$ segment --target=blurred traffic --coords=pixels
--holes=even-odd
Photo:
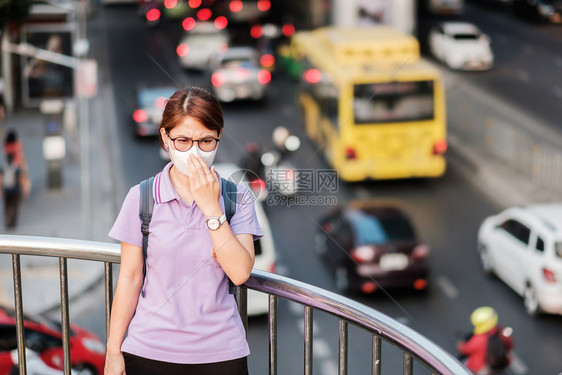
[[[562,86],[559,73],[562,57],[554,46],[560,46],[557,9],[555,2],[491,1],[421,1],[417,10],[410,2],[358,2],[357,28],[335,25],[347,22],[344,3],[336,2],[320,6],[264,1],[129,1],[103,0],[98,17],[88,22],[99,31],[96,55],[105,55],[115,112],[107,111],[114,124],[105,152],[115,157],[114,147],[123,155],[111,165],[126,170],[120,184],[128,187],[142,178],[135,165],[145,164],[158,171],[163,163],[153,164],[149,156],[158,152],[166,163],[169,155],[158,145],[156,132],[166,100],[179,85],[192,84],[210,88],[224,105],[226,127],[220,143],[218,160],[237,177],[239,183],[248,184],[259,202],[256,209],[265,235],[256,246],[256,268],[279,273],[342,293],[404,320],[448,348],[453,348],[450,332],[461,316],[484,304],[494,305],[515,329],[515,335],[530,335],[546,349],[556,353],[561,275],[560,261],[559,209],[524,205],[499,213],[502,209],[533,201],[560,201],[561,177],[558,118]],[[535,373],[549,364],[536,362],[534,348],[516,348],[515,374]],[[50,89],[40,77],[29,76],[33,90],[22,90],[22,103],[34,103],[42,96],[68,93],[68,88]],[[268,300],[249,293],[249,315],[266,314]],[[35,25],[22,33],[30,42],[44,39],[47,48],[48,32]],[[520,178],[517,182],[504,178],[508,171]],[[541,124],[555,124],[547,131]],[[534,187],[529,191],[520,179]]]

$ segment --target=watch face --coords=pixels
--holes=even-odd
[[[207,220],[207,224],[208,228],[212,230],[216,230],[219,226],[219,220],[216,218],[211,218]]]

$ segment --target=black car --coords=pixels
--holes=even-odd
[[[371,293],[381,288],[412,288],[423,291],[427,287],[429,270],[427,260],[429,251],[428,246],[418,239],[409,217],[397,205],[367,201],[355,201],[344,207],[338,208],[321,219],[320,223],[321,229],[317,232],[315,240],[316,251],[335,273],[337,289],[342,293],[355,292]]]
[[[515,12],[520,16],[530,18],[540,22],[562,23],[562,0],[513,0],[512,5]]]

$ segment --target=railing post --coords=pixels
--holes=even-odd
[[[239,313],[241,317],[245,331],[247,337],[248,325],[247,302],[247,288],[243,286],[237,286],[236,289],[236,299],[238,303],[238,307]]]
[[[347,375],[347,365],[348,343],[348,324],[345,320],[341,319],[339,321],[339,375]]]
[[[406,375],[412,375],[413,373],[413,360],[412,356],[408,353],[404,352],[403,355],[403,366],[404,366],[403,370],[403,374]]]
[[[62,327],[63,349],[64,375],[71,375],[70,347],[69,334],[69,315],[68,292],[68,282],[67,259],[63,257],[59,257],[60,292],[61,294],[61,319]]]
[[[110,319],[113,296],[113,268],[111,262],[104,262],[104,272],[105,278],[104,276],[105,290],[105,314],[106,320],[105,318],[106,328],[106,342],[109,335],[110,323]]]
[[[16,317],[16,329],[18,352],[19,374],[22,375],[26,375],[27,371],[25,349],[25,339],[23,309],[22,287],[21,280],[21,274],[20,255],[16,254],[12,254],[13,277],[14,281],[14,293]]]
[[[313,311],[311,306],[305,306],[304,332],[305,333],[304,352],[305,365],[304,370],[305,375],[313,375]]]
[[[379,335],[373,335],[372,354],[372,375],[380,375],[382,366],[381,362],[382,356],[381,358],[382,340]]]
[[[269,299],[269,375],[277,375],[277,296],[269,294]]]

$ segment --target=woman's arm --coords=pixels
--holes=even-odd
[[[121,346],[128,326],[136,308],[140,291],[143,281],[142,269],[143,265],[143,261],[142,248],[121,241],[121,261],[118,280],[111,311],[110,328],[107,343],[107,353],[105,369],[105,374],[125,374],[123,358],[121,354]]]
[[[229,224],[226,222],[216,230],[209,230],[210,235],[213,243],[213,253],[223,269],[232,282],[237,285],[243,284],[249,277],[254,264],[254,255],[253,236],[249,234],[244,234],[234,235]],[[213,217],[219,217],[224,215],[219,203],[220,185],[220,181],[213,167],[209,170],[205,163],[199,155],[192,155],[189,164],[190,172],[189,181],[191,193],[195,201],[203,212],[206,218]]]
[[[250,276],[254,263],[255,256],[254,251],[253,236],[250,234],[244,234],[234,235],[227,221],[226,222],[218,229],[210,232],[213,244],[214,255],[224,271],[235,285],[240,285],[247,281]]]

